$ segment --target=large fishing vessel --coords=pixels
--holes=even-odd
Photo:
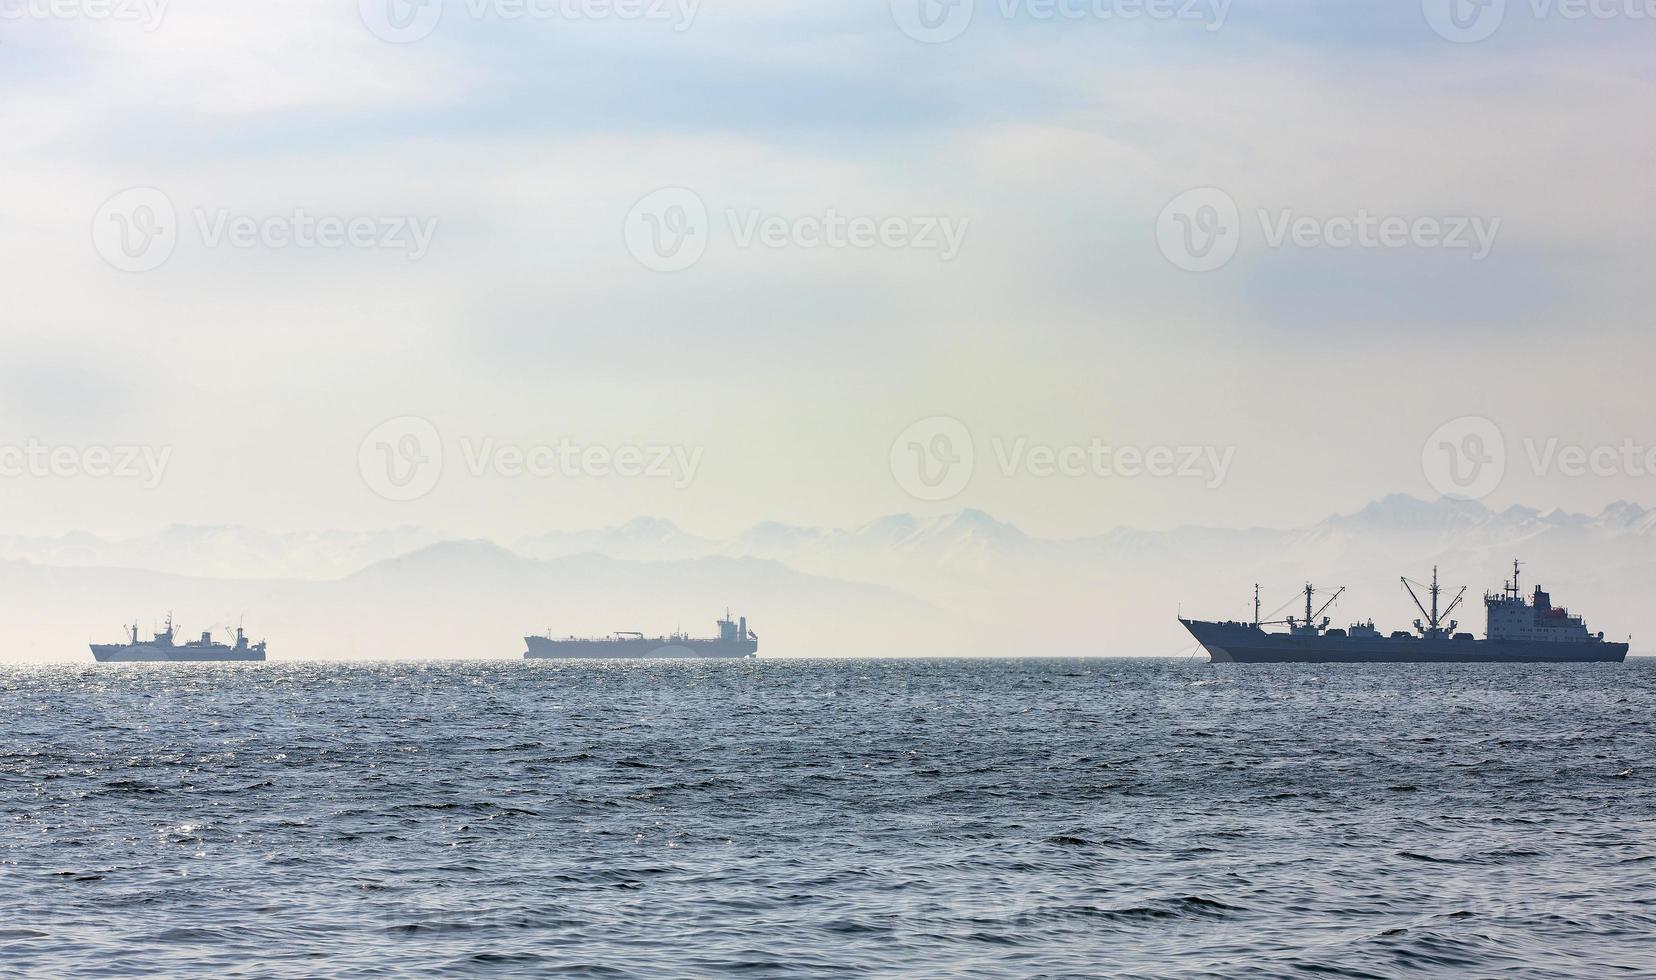
[[[1261,623],[1258,586],[1255,590],[1253,622],[1214,622],[1179,619],[1216,663],[1570,663],[1623,662],[1630,644],[1606,641],[1603,633],[1590,633],[1582,618],[1552,604],[1550,595],[1538,585],[1528,598],[1519,589],[1520,564],[1514,561],[1513,577],[1501,591],[1484,595],[1487,618],[1486,638],[1458,631],[1459,623],[1448,619],[1465,597],[1465,588],[1441,611],[1437,568],[1429,588],[1429,609],[1407,577],[1401,581],[1424,618],[1415,620],[1413,631],[1394,631],[1386,635],[1376,629],[1372,620],[1353,624],[1347,629],[1329,628],[1331,620],[1323,614],[1346,590],[1338,590],[1313,612],[1318,593],[1311,584],[1305,587],[1305,617]]]
[[[527,648],[524,659],[737,659],[757,656],[758,636],[748,628],[746,617],[734,621],[727,610],[725,617],[718,621],[719,635],[716,639],[694,639],[683,633],[675,633],[664,637],[648,638],[641,632],[623,631],[606,638],[586,639],[573,637],[554,638],[550,635],[525,637]]]
[[[210,632],[203,632],[198,639],[179,644],[175,642],[175,625],[169,612],[164,628],[155,632],[152,641],[139,642],[137,625],[126,627],[128,642],[121,644],[91,644],[92,652],[97,662],[216,662],[265,661],[267,644],[263,641],[251,645],[239,625],[235,630],[235,641],[233,645],[213,641]]]

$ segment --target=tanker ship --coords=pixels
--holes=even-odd
[[[234,645],[212,641],[211,632],[203,632],[198,639],[179,644],[175,642],[175,625],[169,612],[164,628],[154,633],[152,640],[141,642],[138,638],[138,626],[126,627],[128,642],[120,644],[91,644],[91,650],[97,662],[257,662],[266,660],[266,645],[264,640],[250,645],[241,627],[236,628]]]
[[[527,648],[524,659],[735,659],[756,657],[758,648],[758,636],[748,628],[746,617],[734,621],[727,610],[725,617],[718,621],[719,637],[711,639],[697,639],[680,632],[649,639],[640,631],[620,631],[605,638],[554,638],[550,635],[525,637]]]
[[[1441,611],[1437,568],[1430,586],[1420,588],[1429,594],[1429,608],[1408,578],[1401,581],[1424,618],[1415,620],[1413,629],[1381,633],[1371,620],[1333,629],[1324,613],[1346,590],[1339,589],[1313,612],[1318,593],[1312,585],[1305,586],[1305,617],[1261,623],[1258,586],[1255,590],[1253,622],[1213,622],[1180,618],[1180,622],[1209,654],[1212,663],[1584,663],[1623,662],[1630,643],[1606,641],[1603,632],[1591,633],[1582,618],[1552,604],[1550,595],[1538,585],[1528,598],[1519,589],[1520,564],[1514,561],[1513,578],[1499,591],[1484,595],[1487,623],[1485,639],[1458,630],[1459,622],[1447,618],[1462,604],[1465,588]]]

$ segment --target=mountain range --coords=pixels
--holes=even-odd
[[[1440,565],[1446,582],[1473,584],[1462,621],[1481,630],[1478,591],[1499,588],[1515,557],[1527,562],[1525,585],[1547,582],[1561,602],[1578,604],[1594,626],[1619,637],[1646,625],[1642,599],[1656,583],[1656,512],[1622,501],[1589,515],[1394,495],[1304,528],[1117,530],[1090,537],[1042,539],[975,509],[929,518],[899,513],[848,530],[763,523],[725,540],[699,536],[655,517],[595,530],[546,532],[508,543],[459,540],[422,528],[277,534],[241,527],[174,526],[140,537],[113,541],[86,534],[0,537],[0,611],[7,617],[0,657],[29,660],[78,660],[88,639],[109,639],[135,615],[145,627],[174,607],[188,628],[221,630],[246,615],[249,632],[271,638],[273,658],[515,656],[524,633],[603,634],[623,629],[708,634],[727,602],[751,619],[767,656],[1037,655],[1189,655],[1194,647],[1175,620],[1177,611],[1223,619],[1250,615],[1253,585],[1261,584],[1268,610],[1295,602],[1307,578],[1349,589],[1335,613],[1402,626],[1418,614],[1397,583],[1402,575],[1424,580]]]

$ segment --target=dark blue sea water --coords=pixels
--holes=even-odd
[[[1238,667],[1167,661],[761,662],[740,663],[147,666],[0,669],[0,974],[379,977],[470,974],[618,977],[1391,976],[1410,973],[1597,977],[1656,974],[1656,663],[1603,667]]]

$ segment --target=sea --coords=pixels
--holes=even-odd
[[[36,977],[1226,977],[1631,977],[1656,973],[1656,661],[1593,666],[1233,666],[1186,660],[757,660],[741,662],[462,662],[334,664],[21,666],[0,669],[0,975]]]

